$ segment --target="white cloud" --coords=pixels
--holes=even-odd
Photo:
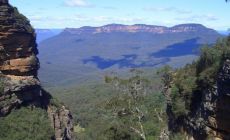
[[[66,0],[65,3],[66,6],[75,7],[90,7],[93,5],[89,4],[86,0]]]
[[[35,28],[57,28],[74,27],[76,28],[82,26],[99,26],[113,23],[126,24],[131,24],[142,23],[148,19],[143,18],[139,18],[123,16],[124,17],[102,16],[95,16],[79,15],[75,15],[63,17],[57,16],[50,16],[42,17],[38,15],[30,15],[28,17],[33,25],[37,25],[39,26]],[[89,23],[93,23],[94,24],[89,24]]]

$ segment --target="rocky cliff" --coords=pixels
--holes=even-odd
[[[174,134],[179,132],[183,134],[189,140],[230,140],[230,73],[230,56],[229,52],[230,42],[230,36],[225,42],[219,43],[208,51],[203,52],[199,61],[184,68],[185,69],[180,70],[173,74],[171,83],[166,88],[165,93],[168,97],[167,112],[169,120],[168,125],[170,131]],[[195,76],[183,75],[184,80],[183,81],[180,76],[180,82],[178,83],[179,79],[178,72],[182,73],[184,70],[186,74],[192,71],[196,72]],[[192,82],[191,78],[195,79],[194,85],[190,84],[194,82]],[[192,93],[189,93],[189,85],[191,88]],[[199,66],[203,68],[202,70],[199,70]],[[181,80],[185,83],[181,85]],[[174,87],[179,87],[176,91]],[[213,81],[208,84],[207,85],[208,81]],[[189,84],[185,82],[189,80]],[[191,94],[191,98],[189,97]],[[182,99],[183,101],[179,100]]]
[[[70,111],[63,106],[54,106],[52,102],[52,98],[49,93],[45,92],[42,88],[39,80],[37,76],[37,72],[39,68],[39,61],[36,56],[38,53],[36,41],[36,35],[34,30],[31,26],[28,19],[24,16],[20,14],[16,8],[11,6],[8,2],[8,0],[0,0],[0,73],[3,84],[3,89],[0,94],[0,117],[4,117],[11,113],[12,110],[18,109],[23,106],[39,107],[45,109],[48,113],[50,117],[52,124],[51,124],[55,131],[55,139],[60,140],[69,140],[73,139],[72,133],[73,131],[73,124],[72,117]]]
[[[200,32],[213,33],[217,33],[215,30],[207,28],[204,26],[200,24],[184,24],[178,25],[171,27],[160,26],[150,25],[140,24],[130,25],[114,24],[111,24],[107,25],[99,27],[89,27],[89,26],[73,29],[75,28],[71,28],[65,29],[65,32],[68,32],[72,34],[89,34],[106,33],[119,32],[138,33],[144,32],[146,33],[159,34],[178,33],[183,33]]]

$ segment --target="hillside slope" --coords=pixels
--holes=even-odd
[[[215,42],[217,38],[222,36],[215,31],[199,24],[184,24],[171,27],[166,27],[140,24],[136,25],[126,25],[112,24],[99,27],[84,27],[76,29],[68,28],[58,35],[41,42],[39,45],[41,67],[40,76],[42,80],[50,82],[52,78],[56,79],[52,82],[59,81],[64,78],[70,81],[76,81],[76,79],[83,79],[83,81],[89,79],[96,79],[94,77],[103,71],[108,70],[118,70],[130,68],[151,67],[158,67],[165,64],[169,64],[175,67],[181,66],[195,59],[199,49],[202,44],[211,44]],[[75,79],[74,79],[72,75],[83,75]]]

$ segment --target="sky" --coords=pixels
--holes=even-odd
[[[26,16],[30,20],[32,25],[36,28],[50,29],[61,28],[76,28],[84,26],[100,26],[113,23],[130,25],[135,24],[141,24],[158,25],[170,27],[178,24],[191,23],[199,23],[211,28],[218,30],[226,30],[230,28],[230,20],[229,16],[230,10],[230,2],[226,4],[225,0],[9,0],[12,5],[18,8],[20,12]]]

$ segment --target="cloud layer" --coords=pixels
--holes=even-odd
[[[140,0],[49,0],[46,5],[34,2],[28,1],[24,1],[28,3],[26,4],[24,2],[20,11],[30,19],[35,28],[61,28],[70,27],[91,26],[101,26],[107,24],[115,23],[122,24],[145,24],[154,25],[173,26],[177,24],[188,23],[198,23],[202,24],[211,28],[216,28],[222,29],[227,28],[229,24],[229,20],[225,18],[225,14],[220,15],[218,10],[212,8],[216,8],[213,4],[211,8],[207,8],[199,9],[202,7],[197,8],[193,6],[185,5],[180,5],[172,3],[158,4],[154,1],[146,1],[140,2]],[[17,1],[21,1],[19,4],[23,3],[22,0],[14,0]],[[23,5],[31,5],[26,7]],[[135,2],[131,4],[130,2]],[[38,1],[40,0],[33,0]]]

